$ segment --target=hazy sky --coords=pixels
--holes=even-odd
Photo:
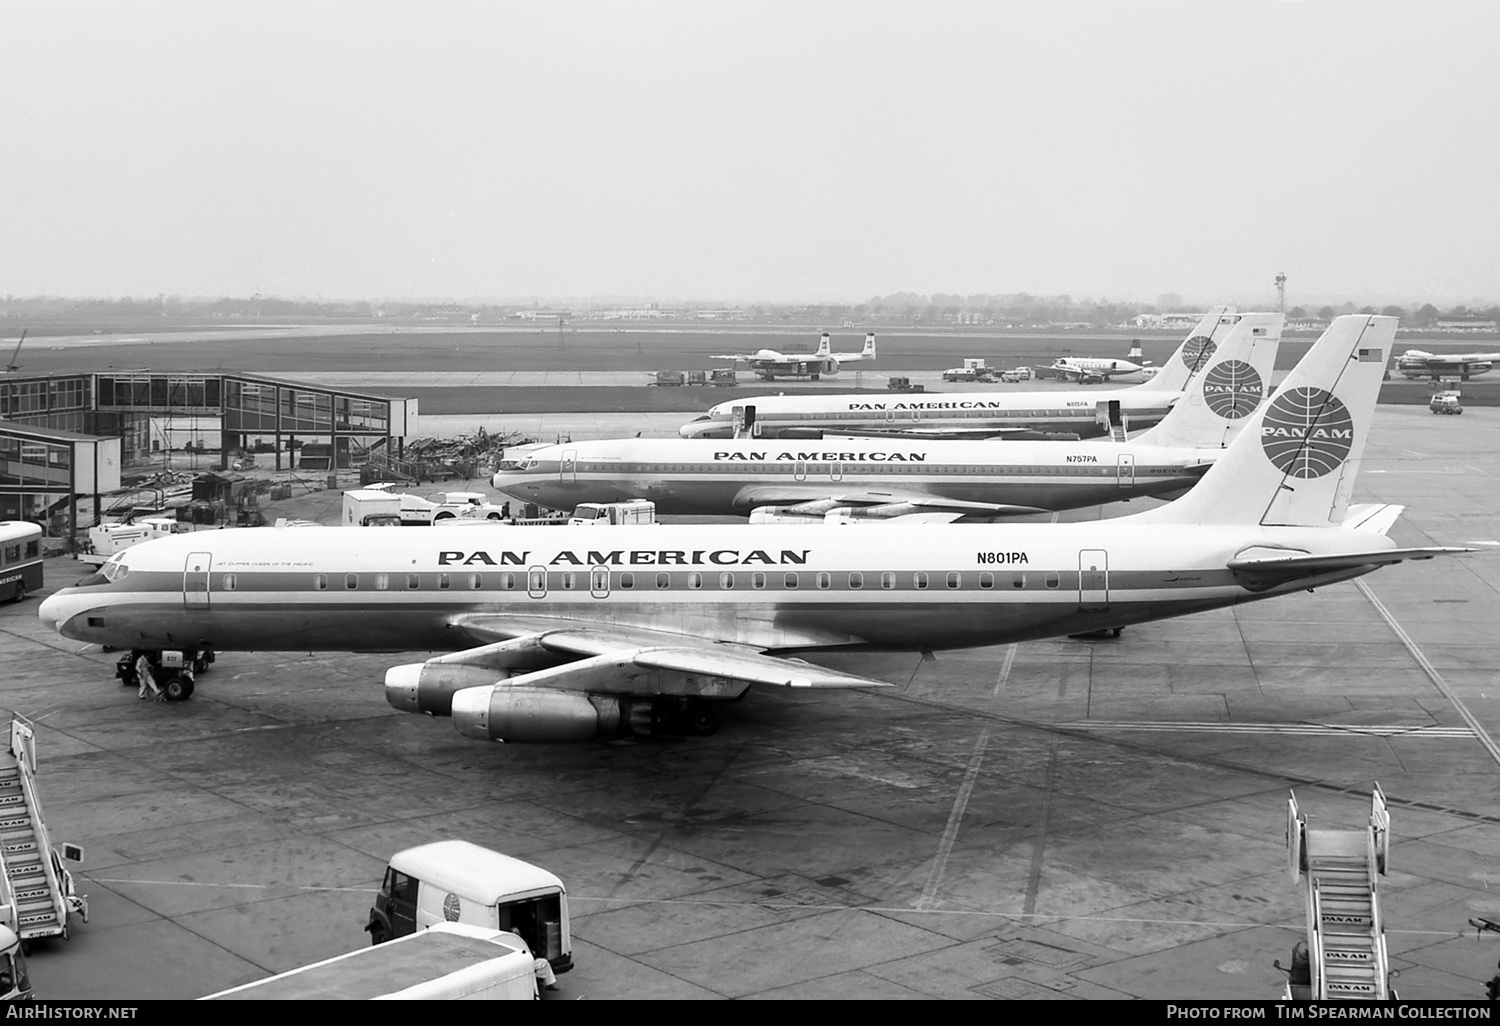
[[[420,2],[4,2],[0,11],[0,294],[544,298],[606,294],[730,300],[857,300],[895,291],[1063,293],[1112,298],[1270,299],[1276,271],[1290,275],[1289,299],[1500,299],[1500,3],[1479,2],[815,2]]]

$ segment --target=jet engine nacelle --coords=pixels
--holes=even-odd
[[[493,684],[510,676],[509,670],[479,666],[431,661],[426,663],[397,666],[388,670],[385,677],[385,694],[388,704],[400,711],[441,716],[450,716],[453,696],[459,691]]]
[[[532,688],[500,685],[463,689],[452,697],[452,718],[460,734],[473,739],[518,743],[559,744],[606,740],[629,735],[646,736],[652,732],[652,703],[613,696],[545,688]]]
[[[544,641],[546,634],[542,632],[437,657],[422,663],[401,665],[388,670],[385,677],[385,693],[388,704],[400,711],[445,716],[450,714],[452,695],[463,689],[490,685],[517,675],[567,662],[572,657],[547,650]]]

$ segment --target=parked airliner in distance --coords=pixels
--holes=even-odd
[[[821,667],[789,656],[822,648],[921,650],[983,645],[1114,628],[1313,589],[1397,562],[1467,549],[1398,547],[1386,535],[1400,507],[1348,505],[1396,322],[1391,317],[1339,317],[1188,496],[1133,517],[1080,523],[858,527],[716,525],[372,530],[358,527],[244,529],[165,538],[123,551],[87,581],[46,598],[40,619],[67,638],[145,652],[280,649],[378,651],[446,650],[447,654],[387,671],[386,698],[396,709],[448,716],[467,737],[515,742],[564,742],[647,734],[674,727],[707,733],[715,729],[714,701],[738,698],[755,684],[801,687],[883,686],[886,682]]]
[[[876,360],[875,334],[866,333],[863,349],[857,354],[838,355],[832,352],[830,335],[826,331],[821,335],[816,352],[812,354],[783,354],[775,350],[763,349],[751,354],[716,354],[713,359],[725,359],[746,364],[759,377],[769,382],[778,377],[789,378],[806,377],[817,381],[824,375],[832,376],[838,373],[841,365]]]
[[[1126,428],[1144,428],[1160,421],[1239,319],[1224,306],[1209,311],[1162,369],[1146,383],[1112,391],[1040,391],[1036,390],[978,391],[893,397],[865,394],[764,396],[721,403],[678,430],[683,437],[735,437],[738,424],[753,422],[746,432],[757,437],[812,437],[853,432],[948,437],[988,438],[1023,432],[1057,433],[1085,438],[1111,433],[1110,416],[1114,402]]]
[[[1457,378],[1463,380],[1488,373],[1500,359],[1500,352],[1480,353],[1438,354],[1412,349],[1405,352],[1398,357],[1396,362],[1399,373],[1408,378]]]
[[[1050,368],[1065,379],[1083,384],[1115,382],[1144,382],[1156,374],[1158,370],[1146,366],[1144,362],[1138,362],[1128,359],[1093,357],[1063,357],[1054,361]]]
[[[1163,422],[1139,441],[977,441],[891,437],[826,438],[817,444],[781,439],[622,439],[573,442],[535,449],[499,463],[492,486],[518,500],[566,510],[584,503],[646,498],[663,514],[750,515],[758,521],[787,517],[882,518],[909,516],[980,519],[1076,508],[1144,496],[1177,494],[1194,484],[1262,400],[1274,366],[1283,315],[1251,313],[1240,318]]]

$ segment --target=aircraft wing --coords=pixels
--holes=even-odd
[[[1227,565],[1241,585],[1256,591],[1315,575],[1393,564],[1408,560],[1427,560],[1437,556],[1473,552],[1469,547],[1423,547],[1390,549],[1327,555],[1291,554],[1283,556],[1256,556],[1229,560]]]
[[[914,491],[858,489],[840,489],[832,482],[828,484],[748,486],[736,494],[735,507],[746,510],[767,506],[776,506],[787,512],[817,517],[837,508],[852,507],[861,508],[864,516],[893,517],[919,512],[943,512],[965,515],[1012,516],[1048,512],[1038,507],[961,500]]]
[[[585,621],[490,614],[470,614],[454,618],[454,627],[484,643],[525,640],[538,650],[572,661],[509,679],[514,685],[638,694],[657,693],[648,674],[631,671],[663,671],[687,675],[687,683],[670,688],[670,694],[695,694],[693,678],[720,678],[738,682],[800,688],[890,687],[889,683],[827,669],[802,660],[768,655],[753,646],[713,642],[668,631],[595,624]],[[704,680],[702,692],[722,687],[722,681]]]

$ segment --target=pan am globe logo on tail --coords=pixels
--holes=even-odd
[[[1217,346],[1209,336],[1198,335],[1190,338],[1183,345],[1181,352],[1181,359],[1191,372],[1195,373],[1203,367],[1216,350]]]
[[[1264,394],[1262,378],[1252,365],[1244,361],[1231,359],[1215,365],[1205,376],[1203,388],[1205,402],[1211,411],[1227,420],[1236,420],[1245,417],[1257,409]]]
[[[1268,408],[1262,427],[1262,446],[1270,462],[1279,470],[1292,477],[1305,480],[1325,476],[1340,467],[1349,455],[1353,444],[1354,428],[1351,415],[1343,403],[1325,389],[1302,387],[1278,394]]]

